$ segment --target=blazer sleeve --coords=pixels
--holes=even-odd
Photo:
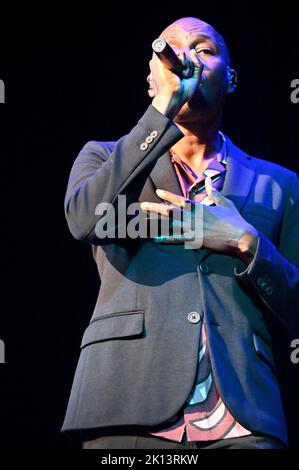
[[[98,238],[95,231],[96,225],[101,216],[96,215],[96,209],[99,203],[109,203],[116,207],[118,195],[126,195],[126,203],[136,202],[146,180],[157,160],[175,143],[182,138],[183,134],[176,125],[151,105],[129,134],[123,137],[115,143],[111,152],[111,143],[103,142],[87,142],[72,166],[65,198],[65,213],[70,231],[75,238],[93,244],[106,244]]]
[[[294,173],[290,171],[290,178],[288,186],[289,190],[286,196],[283,219],[280,233],[279,242],[277,247],[262,234],[259,233],[257,248],[255,255],[252,261],[245,270],[240,272],[237,265],[235,269],[235,274],[238,280],[245,283],[255,290],[270,311],[274,313],[282,322],[286,328],[293,337],[299,334],[299,183],[298,176]]]

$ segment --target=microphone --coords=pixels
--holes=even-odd
[[[152,48],[155,53],[167,68],[179,76],[183,76],[183,65],[174,51],[168,43],[163,39],[159,38],[154,40],[152,44]]]

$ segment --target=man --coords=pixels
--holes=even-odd
[[[150,62],[149,91],[152,103],[132,131],[117,142],[89,142],[80,153],[72,169],[65,201],[66,215],[71,232],[78,239],[91,244],[101,280],[99,296],[91,321],[83,336],[81,353],[63,427],[63,431],[76,430],[81,432],[84,448],[281,448],[287,445],[287,433],[271,345],[271,337],[265,322],[266,317],[275,315],[293,336],[298,332],[299,253],[297,248],[299,221],[299,188],[297,175],[281,166],[246,155],[219,131],[225,97],[236,88],[236,72],[230,68],[229,55],[224,39],[211,26],[196,18],[182,18],[165,29],[161,35],[175,51],[181,62],[181,73],[174,73],[154,54]],[[105,218],[98,206],[103,202],[119,208],[119,195],[126,196],[126,207],[137,201],[148,216],[186,210],[185,205],[190,203],[202,224],[202,244],[189,249],[185,246],[186,237],[159,236],[127,240],[114,234],[113,238],[101,238],[99,227]]]

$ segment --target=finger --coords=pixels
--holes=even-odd
[[[180,60],[183,66],[184,69],[186,65],[186,56],[185,52],[180,52],[176,55],[178,55],[178,57]]]
[[[151,59],[149,63],[150,64],[150,68],[154,66],[155,62],[156,64],[159,63],[160,60],[158,56],[153,52]]]
[[[194,64],[192,60],[191,61],[189,57],[188,58],[185,52],[183,54],[184,60],[183,65],[183,78],[189,78],[193,76],[194,70]]]
[[[149,63],[149,66],[150,72],[153,76],[153,77],[157,74],[157,70],[163,68],[163,64],[159,57],[155,54],[153,53],[152,57]]]
[[[192,60],[194,64],[197,68],[203,67],[203,65],[200,59],[200,57],[196,50],[195,49],[191,49],[189,55]]]
[[[193,64],[194,62],[194,78],[199,79],[200,79],[201,75],[203,71],[203,65],[199,58],[199,56],[195,49],[192,49],[190,52],[190,59],[191,57]]]
[[[187,78],[187,69],[188,63],[186,59],[186,55],[185,52],[178,52],[177,55],[182,65],[181,69],[181,73],[182,77],[180,78]]]
[[[154,237],[153,240],[155,243],[166,244],[179,244],[183,242],[181,239],[172,237],[170,236],[161,236],[157,237]]]
[[[220,193],[213,185],[212,181],[210,177],[205,178],[205,186],[209,199],[215,203],[216,205],[220,205],[231,206],[232,202]]]
[[[170,212],[177,208],[176,206],[160,203],[162,204],[157,203],[147,202],[141,202],[140,206],[142,210],[152,212],[163,215],[168,216]]]
[[[171,192],[159,189],[157,189],[156,192],[157,195],[162,199],[171,203],[176,206],[180,208],[183,208],[185,205],[187,201],[186,200],[183,196],[178,195]]]
[[[187,233],[186,234],[178,235],[173,235],[165,236],[163,235],[152,238],[154,242],[164,244],[178,244],[190,241],[192,241],[194,238],[193,234]]]
[[[153,79],[151,71],[150,73],[147,77],[146,79],[148,86],[148,93],[150,97],[154,97],[155,95],[155,91],[153,85]]]
[[[194,71],[194,62],[192,60],[188,59],[186,65],[185,77],[188,78],[193,77]]]

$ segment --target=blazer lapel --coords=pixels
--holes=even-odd
[[[226,137],[227,141],[227,171],[225,177],[224,184],[221,193],[233,201],[240,213],[248,197],[255,175],[255,164],[250,157],[239,149]]]
[[[169,153],[168,152],[159,158],[150,175],[150,178],[154,186],[154,190],[159,189],[167,190],[176,194],[183,195],[180,186],[179,182],[176,175],[174,167],[171,161]],[[162,202],[160,198],[154,193],[157,202]]]

